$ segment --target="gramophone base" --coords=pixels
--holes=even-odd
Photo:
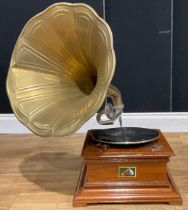
[[[160,187],[154,186],[148,187],[126,186],[128,187],[122,189],[120,186],[113,186],[105,188],[104,186],[88,189],[84,187],[84,181],[86,177],[86,166],[87,165],[83,164],[81,175],[79,179],[73,202],[73,206],[76,207],[83,207],[88,205],[86,204],[109,203],[164,203],[162,202],[167,203],[175,205],[181,205],[182,203],[179,193],[176,192],[176,188],[173,180],[170,174],[170,172],[168,172],[167,177],[169,181],[169,185],[168,186]]]
[[[174,154],[168,143],[162,134],[162,132],[159,139],[151,143],[139,146],[116,146],[102,147],[92,140],[91,135],[92,130],[90,130],[87,135],[85,143],[82,152],[82,156],[84,159],[78,182],[73,201],[73,206],[77,207],[80,206],[86,206],[87,204],[102,203],[159,203],[163,202],[171,204],[182,204],[182,200],[168,169],[167,166],[169,159]]]

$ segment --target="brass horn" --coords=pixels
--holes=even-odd
[[[67,135],[73,133],[77,130],[92,116],[97,112],[103,103],[106,96],[112,97],[113,102],[113,106],[107,105],[104,110],[98,112],[97,119],[100,124],[106,124],[111,123],[121,115],[123,107],[120,93],[117,88],[110,84],[115,70],[115,55],[113,47],[112,33],[107,23],[101,18],[97,14],[90,6],[83,4],[58,3],[51,6],[28,21],[21,33],[14,48],[7,78],[7,91],[12,108],[17,118],[33,132],[41,136],[50,136]],[[103,114],[107,115],[108,119],[106,122],[101,119]]]

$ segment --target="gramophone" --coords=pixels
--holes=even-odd
[[[73,202],[73,206],[84,206],[90,203],[113,203],[148,202],[158,202],[181,203],[181,198],[167,169],[167,163],[173,152],[160,130],[134,127],[123,127],[121,117],[124,107],[119,90],[111,82],[115,69],[115,57],[112,34],[109,26],[90,6],[83,4],[57,3],[30,19],[23,29],[17,41],[13,51],[7,78],[7,91],[13,111],[19,120],[34,133],[40,136],[65,136],[75,132],[89,119],[97,112],[96,119],[101,125],[111,124],[118,119],[121,127],[108,129],[93,129],[88,131],[82,152],[83,164],[75,193]],[[107,96],[111,99],[109,103]],[[104,108],[100,109],[104,104]]]

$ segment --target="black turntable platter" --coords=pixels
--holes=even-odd
[[[142,128],[138,127],[117,127],[119,128],[101,129],[96,129],[92,130],[91,135],[92,135],[92,139],[98,142],[108,144],[124,145],[128,145],[141,144],[154,141],[158,139],[160,135],[159,131],[155,129]]]

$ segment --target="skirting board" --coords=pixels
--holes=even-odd
[[[159,129],[164,132],[188,132],[188,112],[172,113],[169,112],[165,113],[123,113],[122,116],[123,126],[130,127],[138,127],[155,128]],[[15,133],[19,134],[23,134],[32,133],[27,128],[18,121],[14,114],[0,114],[0,134],[11,134]],[[95,116],[93,116],[90,120],[85,123],[77,132],[78,133],[86,133],[88,129],[98,128],[105,129],[103,128],[118,127],[119,125],[118,119],[114,124],[115,125],[102,126],[98,124],[95,118]]]

